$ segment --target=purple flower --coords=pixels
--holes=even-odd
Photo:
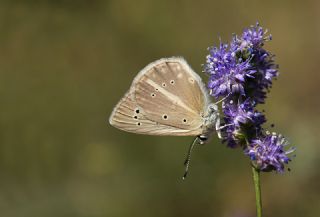
[[[290,163],[288,162],[292,160],[287,156],[295,150],[293,147],[286,151],[284,147],[288,145],[288,143],[282,135],[277,135],[275,133],[264,136],[264,138],[259,138],[252,140],[250,144],[244,152],[249,156],[253,163],[255,167],[262,171],[268,171],[275,170],[279,172],[284,172],[284,165]]]
[[[257,104],[265,102],[266,94],[272,85],[272,80],[278,76],[278,67],[274,62],[274,55],[263,48],[264,43],[271,40],[271,35],[266,35],[267,32],[258,24],[244,30],[241,36],[234,35],[231,42],[228,44],[220,43],[220,47],[213,47],[209,49],[209,54],[206,58],[206,63],[203,70],[210,76],[208,83],[210,94],[216,98],[228,96],[226,101],[223,102],[222,110],[224,115],[224,126],[222,129],[223,141],[230,147],[236,147],[240,146],[244,148],[245,152],[251,159],[254,165],[262,171],[268,171],[275,170],[280,172],[284,170],[284,164],[286,164],[291,160],[286,155],[294,150],[284,151],[284,147],[287,143],[282,136],[272,135],[266,135],[263,131],[262,124],[266,122],[265,116],[256,110]]]
[[[259,25],[258,21],[255,26],[251,26],[250,28],[244,30],[243,34],[242,35],[242,43],[245,44],[245,43],[250,47],[256,48],[258,49],[263,46],[264,41],[267,41],[272,39],[272,37],[271,35],[265,36],[268,31],[269,30],[263,30],[263,28]]]
[[[272,81],[273,78],[278,76],[277,66],[274,64],[273,57],[275,57],[262,48],[265,41],[271,40],[271,36],[265,36],[266,32],[260,27],[258,23],[254,26],[252,26],[244,31],[241,37],[234,35],[230,44],[231,45],[220,43],[220,47],[214,47],[209,49],[209,54],[206,59],[206,63],[203,70],[210,75],[208,86],[211,94],[217,98],[231,94],[237,94],[249,97],[257,103],[263,103],[266,95],[267,90],[271,87]]]
[[[248,99],[241,103],[234,103],[232,100],[226,103],[224,103],[223,108],[226,120],[229,124],[233,123],[232,124],[237,127],[241,127],[242,125],[251,124],[249,125],[254,124],[258,126],[259,126],[265,122],[265,119],[263,114],[259,112],[254,110],[254,104]]]
[[[272,85],[272,79],[277,77],[278,75],[277,65],[274,64],[273,55],[261,48],[261,49],[252,51],[252,63],[254,63],[254,69],[256,70],[255,77],[254,79],[249,79],[247,80],[246,91],[247,95],[251,98],[257,103],[264,103],[264,101],[266,97],[266,93],[268,90]]]
[[[210,53],[207,57],[207,59],[204,71],[211,75],[210,76],[208,86],[210,90],[211,95],[215,96],[216,98],[227,95],[230,93],[237,94],[235,93],[244,94],[244,84],[247,77],[253,77],[254,70],[250,70],[251,66],[249,60],[243,61],[237,61],[235,52],[231,52],[227,44],[220,43],[220,48],[214,47],[209,49]]]
[[[239,138],[242,139],[243,135],[248,133],[249,129],[253,135],[257,135],[261,130],[261,125],[266,121],[265,116],[261,113],[255,110],[254,105],[249,99],[241,103],[234,103],[232,100],[227,102],[223,103],[224,121],[226,127],[221,131],[226,135],[224,142],[228,142],[227,143],[229,147],[235,147],[235,143],[239,143]],[[244,128],[247,132],[242,132]]]

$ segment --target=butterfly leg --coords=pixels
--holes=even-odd
[[[217,130],[225,129],[224,128],[226,127],[234,125],[235,124],[226,124],[222,126]]]
[[[216,126],[216,131],[219,139],[222,139],[221,132],[220,121],[219,117],[216,121],[215,128]]]
[[[230,95],[232,93],[229,93],[229,94],[218,101],[213,104],[218,104],[225,101]]]
[[[218,128],[216,124],[216,129],[219,139],[222,139],[221,132],[221,130],[225,128],[226,127],[234,125],[235,124],[226,124],[222,126],[219,125]]]

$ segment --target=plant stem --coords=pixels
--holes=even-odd
[[[260,172],[256,168],[252,167],[253,178],[255,189],[256,205],[256,207],[257,217],[262,217],[262,205],[261,196],[260,179]]]

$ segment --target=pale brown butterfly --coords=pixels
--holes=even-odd
[[[193,71],[186,61],[180,57],[172,57],[170,58],[164,58],[151,63],[141,70],[134,79],[129,90],[115,107],[109,119],[110,124],[119,129],[129,132],[141,134],[154,135],[187,136],[196,136],[196,138],[190,146],[185,164],[186,170],[183,177],[186,177],[192,150],[195,144],[203,144],[208,141],[211,135],[214,131],[218,132],[218,136],[220,136],[220,121],[218,107],[215,103],[211,103],[209,95],[199,75]]]

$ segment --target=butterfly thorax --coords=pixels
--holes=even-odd
[[[203,132],[200,136],[199,134],[199,138],[202,144],[207,143],[211,137],[212,133],[216,131],[220,128],[220,120],[218,106],[215,104],[211,103],[208,107],[206,112],[204,116],[204,123],[202,127],[203,131]]]

